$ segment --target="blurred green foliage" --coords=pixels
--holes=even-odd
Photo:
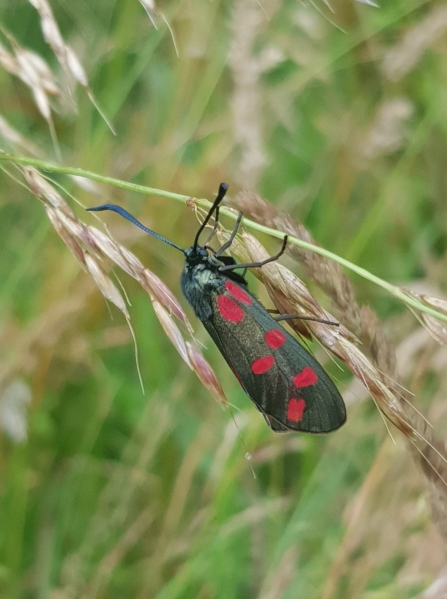
[[[21,442],[3,426],[0,450],[0,597],[7,599],[96,599],[407,598],[426,587],[441,565],[426,509],[420,507],[421,484],[400,441],[392,445],[377,411],[348,391],[349,421],[344,428],[327,438],[272,434],[238,385],[198,322],[195,331],[234,408],[223,412],[185,366],[164,335],[147,297],[128,277],[118,274],[129,296],[146,395],[140,389],[131,337],[121,314],[107,304],[49,224],[41,204],[16,180],[21,178],[11,165],[1,175],[0,231],[3,258],[0,262],[0,381],[3,391],[15,380],[25,382],[33,400],[25,410],[29,438]],[[72,100],[54,101],[55,130],[65,164],[183,194],[212,198],[220,181],[228,181],[231,195],[244,188],[253,189],[306,225],[320,244],[398,285],[422,280],[440,294],[445,290],[447,191],[446,43],[447,17],[444,3],[398,0],[375,8],[350,0],[328,3],[172,0],[152,13],[156,29],[137,0],[78,2],[51,2],[64,40],[77,50],[98,103],[117,129],[114,137],[82,89],[71,84]],[[137,196],[114,188],[82,189],[66,176],[52,177],[87,206],[109,201],[121,203],[151,228],[187,247],[198,225],[192,212],[169,200]],[[40,158],[57,161],[48,126],[36,107],[28,87],[0,67],[0,115],[41,151]],[[8,47],[7,33],[46,60],[64,86],[62,69],[42,36],[39,15],[29,2],[9,0],[0,5],[1,45]],[[155,240],[140,236],[129,224],[110,220],[115,235],[178,294],[182,256]],[[418,326],[409,314],[380,291],[354,277],[358,301],[370,303],[385,322],[397,346]],[[418,407],[424,406],[424,383],[431,370],[425,362],[407,376],[411,389],[417,372]],[[348,377],[326,362],[330,372],[346,386]],[[85,223],[89,217],[72,202],[73,209]],[[4,141],[1,149],[28,154]],[[442,383],[436,376],[430,387],[435,395]]]

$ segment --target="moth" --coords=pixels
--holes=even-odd
[[[248,396],[263,415],[270,428],[276,432],[296,431],[310,433],[327,433],[338,429],[346,420],[345,404],[336,386],[323,368],[300,342],[282,327],[249,290],[245,276],[246,269],[258,268],[279,258],[285,251],[287,240],[285,235],[281,250],[275,255],[262,262],[243,264],[224,254],[233,242],[242,218],[241,212],[235,227],[228,241],[217,250],[199,244],[199,237],[214,213],[216,227],[219,215],[219,208],[228,188],[227,184],[221,183],[217,196],[203,222],[196,233],[192,246],[185,249],[146,227],[120,206],[107,204],[87,209],[91,211],[114,211],[151,235],[183,253],[185,260],[180,282],[183,294],[206,329]],[[242,275],[235,271],[242,269]]]

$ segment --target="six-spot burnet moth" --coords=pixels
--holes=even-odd
[[[244,274],[247,269],[260,267],[279,258],[285,250],[287,239],[285,235],[281,251],[263,262],[239,264],[232,258],[223,254],[231,245],[237,233],[242,217],[240,213],[235,227],[228,241],[216,251],[206,245],[199,245],[199,237],[214,213],[215,225],[211,237],[216,229],[219,213],[219,206],[225,196],[228,186],[222,183],[215,201],[197,232],[192,247],[184,249],[146,227],[120,206],[107,204],[87,209],[91,211],[111,210],[118,213],[151,235],[182,252],[186,258],[181,278],[181,287],[184,295],[216,344],[246,393],[263,415],[268,425],[276,432],[295,431],[311,433],[327,433],[340,427],[346,421],[346,410],[341,395],[329,376],[308,351],[272,317],[248,289]],[[242,274],[237,274],[236,269],[242,269]]]

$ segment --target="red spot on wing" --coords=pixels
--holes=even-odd
[[[229,297],[225,295],[219,295],[217,298],[217,306],[220,313],[222,317],[226,320],[234,323],[241,322],[244,317],[244,311],[234,300]]]
[[[265,356],[254,361],[251,366],[251,369],[254,374],[262,374],[268,371],[272,367],[275,362],[274,356]]]
[[[250,296],[239,286],[232,281],[231,280],[227,280],[224,285],[226,289],[233,297],[239,301],[248,305],[252,305],[252,300]]]
[[[318,376],[312,368],[306,366],[301,372],[294,376],[293,380],[293,384],[298,388],[310,386],[316,384],[318,380]]]
[[[300,398],[291,398],[289,401],[287,411],[287,420],[293,422],[299,422],[302,420],[304,411],[306,407],[306,403],[304,399]]]
[[[264,337],[265,341],[269,347],[273,349],[277,349],[281,347],[286,341],[286,337],[284,333],[277,329],[271,329],[267,331]]]

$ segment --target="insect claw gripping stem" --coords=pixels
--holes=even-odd
[[[208,237],[204,243],[204,247],[211,250],[212,252],[212,248],[208,248],[208,244],[212,239],[216,233],[218,225],[219,219],[219,206],[217,206],[215,211],[215,215],[213,227]]]
[[[217,252],[215,252],[215,257],[218,257],[231,246],[237,233],[240,226],[242,220],[243,214],[242,212],[239,212],[235,225],[235,226],[231,234],[229,239],[225,242]]]
[[[233,270],[237,268],[242,268],[246,269],[255,268],[261,267],[267,264],[275,261],[284,254],[287,245],[288,235],[285,235],[283,239],[283,243],[281,248],[278,253],[262,261],[258,262],[246,263],[242,263],[235,265],[222,266],[219,270],[221,272]]]

